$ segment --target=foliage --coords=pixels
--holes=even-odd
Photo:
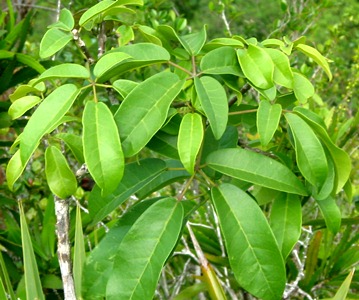
[[[156,0],[141,9],[142,0],[103,0],[77,15],[64,8],[59,15],[59,20],[50,26],[40,42],[41,59],[58,58],[57,64],[44,70],[37,78],[17,87],[10,97],[9,115],[15,120],[27,117],[25,129],[18,131],[10,151],[14,154],[7,164],[7,187],[18,197],[26,192],[36,204],[26,213],[32,224],[41,223],[43,228],[33,225],[29,235],[22,207],[19,214],[11,206],[11,200],[4,197],[6,232],[2,234],[2,245],[8,252],[0,262],[2,271],[0,293],[23,298],[42,297],[41,284],[46,298],[62,292],[55,250],[55,228],[54,201],[72,199],[77,208],[71,211],[72,228],[69,234],[73,243],[76,296],[85,299],[198,299],[201,293],[212,299],[241,299],[246,292],[261,299],[299,298],[300,296],[343,299],[348,295],[354,298],[359,285],[359,277],[350,270],[358,261],[358,232],[351,229],[358,224],[357,212],[352,208],[351,159],[343,147],[352,137],[350,131],[341,135],[323,117],[325,110],[316,110],[318,96],[306,70],[298,62],[315,64],[331,81],[332,75],[327,58],[303,38],[289,39],[248,38],[238,35],[208,39],[206,25],[190,33],[182,18],[176,18],[168,10],[156,11]],[[22,255],[25,268],[24,281],[9,257]],[[353,117],[343,130],[357,126],[358,117]],[[136,11],[142,18],[144,25],[136,23]],[[66,53],[71,53],[72,60],[64,59]],[[93,189],[84,183],[95,181]]]

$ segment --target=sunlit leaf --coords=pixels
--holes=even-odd
[[[313,86],[309,80],[303,75],[297,72],[293,72],[294,84],[293,88],[295,96],[300,103],[306,103],[308,99],[314,95],[315,91]]]
[[[279,123],[281,117],[282,109],[281,105],[277,104],[271,104],[267,101],[261,101],[257,113],[257,127],[261,143],[264,146],[268,145],[275,133],[278,127]]]
[[[56,53],[68,44],[73,38],[72,34],[68,32],[65,32],[59,29],[55,28],[51,28],[46,32],[41,41],[39,54],[41,58],[47,58],[55,54]]]
[[[23,164],[20,155],[20,150],[17,150],[13,156],[12,156],[7,165],[6,172],[7,185],[12,192],[14,184],[18,179],[21,175],[25,168],[27,163],[30,158],[29,156],[28,160],[24,163]]]
[[[102,102],[97,103],[90,101],[86,103],[83,116],[83,144],[84,156],[88,169],[98,186],[102,189],[104,194],[109,194],[115,190],[122,178],[124,169],[124,157],[117,127],[112,114],[108,107]]]
[[[339,208],[336,203],[335,199],[332,197],[328,197],[327,199],[316,201],[324,218],[327,228],[334,234],[338,233],[340,229],[341,223],[341,212]]]
[[[49,26],[48,28],[55,28],[55,27],[66,31],[70,31],[74,28],[75,22],[73,17],[71,11],[65,8],[63,8],[60,12],[59,19],[57,22]]]
[[[222,85],[215,79],[208,76],[204,76],[200,78],[195,77],[194,79],[195,87],[201,106],[205,113],[210,123],[211,128],[214,135],[216,139],[220,139],[224,132],[226,128],[228,119],[228,103],[226,94],[224,89]]]
[[[135,155],[142,149],[162,126],[166,119],[170,104],[181,90],[185,80],[179,80],[178,76],[172,73],[166,72],[161,72],[147,79],[132,90],[124,100],[115,115],[115,120],[119,129],[125,156],[128,157]]]
[[[353,268],[348,275],[339,288],[332,300],[344,300],[348,299],[347,296],[348,292],[350,291],[350,287],[353,277],[355,270],[355,268]]]
[[[230,149],[223,149],[210,153],[206,160],[208,166],[215,170],[227,175],[262,186],[281,191],[302,195],[307,195],[307,192],[300,180],[284,165],[275,160],[268,157],[252,151],[238,148],[234,148]]]
[[[152,299],[164,264],[174,247],[176,243],[182,227],[183,215],[183,211],[182,204],[174,198],[166,198],[158,201],[147,209],[136,221],[123,239],[119,247],[115,258],[113,270],[106,289],[106,299]],[[147,230],[150,226],[151,230]]]
[[[129,80],[124,79],[120,79],[113,82],[113,88],[124,98],[128,97],[126,96],[140,83]]]
[[[101,77],[106,75],[106,73],[117,67],[119,65],[125,61],[131,60],[131,56],[125,53],[121,52],[114,52],[103,55],[95,65],[93,72],[96,77]]]
[[[16,119],[20,117],[27,111],[33,107],[41,101],[41,98],[37,96],[25,96],[21,98],[16,100],[9,108],[8,113],[11,117],[12,119]]]
[[[76,192],[77,186],[77,182],[76,178],[74,174],[68,165],[66,159],[58,148],[54,146],[51,146],[46,149],[45,156],[45,170],[47,182],[52,192],[61,199],[65,199],[72,195]]]
[[[271,208],[270,223],[273,232],[280,250],[284,259],[286,259],[299,239],[301,234],[302,218],[302,209],[300,200],[297,195],[289,194],[281,194],[281,196],[275,199]]]
[[[245,289],[255,296],[265,300],[272,300],[280,299],[285,288],[286,276],[283,259],[273,234],[263,213],[255,201],[243,191],[236,187],[230,184],[223,184],[216,188],[212,188],[212,200],[218,215],[220,225],[224,238],[230,264],[233,272],[239,284]]]
[[[184,36],[180,36],[179,39],[182,45],[185,49],[191,56],[195,56],[200,52],[206,41],[207,35],[206,30],[206,26],[203,26],[201,31],[189,34]]]
[[[199,152],[202,143],[204,132],[202,118],[199,114],[195,113],[189,113],[184,116],[182,120],[178,137],[178,150],[181,161],[186,169],[189,173],[193,174],[197,156]]]
[[[90,7],[85,13],[83,13],[79,21],[79,25],[82,26],[83,26],[92,19],[105,11],[115,4],[116,4],[116,1],[110,0],[104,0]]]

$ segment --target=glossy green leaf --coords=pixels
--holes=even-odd
[[[25,283],[26,295],[27,299],[38,299],[40,300],[45,299],[42,289],[38,268],[29,231],[26,221],[25,214],[21,202],[19,202],[20,216],[21,232],[21,236],[23,256],[24,271]]]
[[[155,199],[142,201],[130,207],[128,211],[123,215],[109,231],[95,248],[90,253],[86,261],[83,274],[83,283],[82,290],[84,299],[103,300],[106,293],[106,285],[111,275],[115,257],[119,247],[125,235],[140,216],[149,206],[153,204]]]
[[[237,57],[236,52],[232,47],[222,47],[209,52],[202,59],[200,65],[201,71],[206,74],[231,74],[237,76],[243,76],[238,61]]]
[[[16,100],[9,108],[8,113],[11,117],[12,119],[16,119],[20,117],[27,111],[33,107],[41,101],[41,98],[37,96],[25,96],[21,98]]]
[[[50,132],[54,129],[53,126],[58,123],[71,107],[80,91],[74,84],[65,84],[56,89],[49,95],[45,98],[33,114],[25,127],[21,137],[20,146],[20,151],[22,163],[25,164],[29,159],[37,147],[41,139],[45,134]]]
[[[117,65],[116,67],[108,71],[101,77],[97,78],[97,82],[104,82],[112,78],[117,77],[121,74],[129,71],[134,69],[159,63],[167,62],[170,58],[169,52],[164,48],[160,46],[150,43],[140,43],[136,44],[133,44],[120,47],[115,49],[113,52],[119,52],[124,53],[132,57],[132,59],[127,61],[127,60],[122,61],[122,63]]]
[[[286,277],[283,259],[273,234],[267,221],[263,213],[255,201],[243,191],[236,187],[230,184],[223,184],[216,188],[212,188],[212,200],[218,215],[220,225],[224,238],[231,268],[238,282],[242,287],[255,296],[265,300],[275,300],[280,299],[285,287]]]
[[[124,98],[128,97],[126,96],[140,83],[129,80],[124,79],[120,79],[113,82],[113,88]]]
[[[85,162],[90,173],[97,184],[103,191],[104,194],[110,194],[115,190],[122,178],[124,169],[124,157],[117,127],[110,109],[102,102],[97,103],[90,101],[86,103],[83,116],[83,147]]]
[[[106,72],[108,72],[115,68],[119,65],[123,63],[123,61],[127,61],[133,58],[129,55],[125,53],[121,52],[114,52],[103,55],[95,65],[93,72],[96,77],[106,76]]]
[[[265,48],[265,51],[268,53],[272,60],[274,64],[274,69],[273,78],[274,82],[287,88],[292,89],[294,85],[294,79],[292,70],[291,70],[289,58],[284,53],[280,51],[275,49]]]
[[[248,79],[251,82],[257,87],[263,89],[267,89],[271,88],[274,84],[273,82],[274,64],[269,54],[263,49],[257,46],[250,44],[247,49],[241,49],[237,50],[237,54],[240,66],[244,74]]]
[[[307,195],[307,192],[300,180],[284,165],[275,160],[268,157],[252,151],[238,148],[234,148],[230,149],[223,149],[210,153],[206,160],[208,166],[215,170],[227,175],[262,186],[290,193],[302,195]]]
[[[273,137],[278,127],[279,123],[281,117],[282,109],[281,105],[277,104],[272,104],[268,101],[260,101],[259,107],[257,113],[257,127],[260,139],[262,146],[267,146]]]
[[[199,114],[195,113],[187,113],[183,118],[180,127],[178,138],[178,150],[181,161],[185,168],[190,174],[194,174],[195,170],[196,159],[202,144],[204,133],[202,118]]]
[[[46,32],[41,41],[39,54],[42,59],[47,58],[53,55],[67,45],[73,38],[72,34],[68,32],[65,32],[59,29],[55,28],[51,28]]]
[[[336,194],[341,190],[348,180],[350,175],[351,169],[351,160],[348,154],[343,150],[336,146],[330,138],[327,131],[322,123],[325,123],[316,114],[304,108],[298,107],[294,108],[294,110],[297,114],[307,122],[318,135],[329,151],[334,163],[336,175],[335,176],[335,183],[334,190]]]
[[[107,285],[106,292],[106,299],[152,299],[163,267],[167,259],[177,242],[182,227],[183,217],[183,211],[182,204],[174,198],[166,198],[158,201],[146,210],[137,220],[122,240],[115,258],[113,271]],[[148,229],[150,225],[151,230]]]
[[[161,72],[149,78],[137,86],[124,100],[115,115],[115,120],[119,129],[125,156],[128,157],[135,155],[141,150],[162,126],[166,119],[170,104],[179,93],[184,85],[184,80],[179,80],[178,76],[172,73],[166,72]]]
[[[82,227],[81,210],[79,205],[77,205],[76,210],[75,236],[74,250],[73,265],[73,271],[75,290],[77,300],[78,299],[82,299],[81,294],[82,296],[82,281],[84,264],[86,260],[85,243],[84,235],[83,234]]]
[[[327,199],[316,201],[320,209],[321,213],[324,218],[327,229],[333,233],[334,235],[339,232],[341,224],[341,212],[338,206],[337,206],[335,198],[331,197],[328,197]]]
[[[329,79],[330,80],[332,80],[332,75],[327,59],[316,49],[310,46],[303,44],[298,44],[297,46],[296,44],[296,49],[300,51],[306,55],[307,56],[313,59],[319,66],[323,68]]]
[[[177,147],[178,137],[178,136],[171,135],[166,133],[162,131],[158,131],[152,138],[146,146],[153,151],[170,158],[177,159],[179,160],[179,156]]]
[[[348,275],[339,288],[336,293],[332,300],[344,300],[348,299],[347,296],[348,292],[350,291],[350,287],[353,277],[355,270],[355,268],[353,268]]]
[[[86,161],[84,161],[83,152],[82,137],[78,135],[70,133],[60,133],[55,136],[58,138],[65,142],[65,143],[70,149],[77,161],[82,164]]]
[[[27,163],[30,158],[29,156],[28,160],[24,163],[22,163],[20,154],[20,150],[19,150],[15,152],[15,153],[8,162],[6,170],[6,174],[7,184],[10,190],[13,191],[13,188],[14,184],[18,179],[21,175],[25,168]]]
[[[57,196],[62,199],[65,199],[72,195],[76,192],[77,186],[77,182],[76,178],[74,174],[68,165],[66,159],[58,148],[54,146],[51,146],[46,149],[45,156],[45,170],[47,182],[53,194]]]
[[[83,26],[92,19],[107,10],[116,3],[116,1],[110,0],[104,0],[90,7],[85,13],[83,13],[79,21],[79,25],[82,26]]]
[[[310,81],[303,75],[299,73],[295,72],[293,72],[294,84],[293,88],[295,96],[299,102],[305,104],[309,98],[313,96],[315,92],[314,88]]]
[[[112,194],[103,196],[99,187],[95,186],[90,195],[88,200],[89,202],[89,208],[90,216],[92,220],[92,224],[95,224],[100,221],[125,201],[132,195],[150,183],[158,174],[166,169],[166,163],[159,159],[146,159],[126,165],[125,167],[123,179]]]
[[[201,106],[205,113],[210,123],[211,128],[214,135],[216,139],[220,139],[224,132],[226,128],[228,119],[228,103],[226,93],[222,85],[215,79],[208,76],[204,76],[200,78],[196,77],[194,79],[195,87]]]
[[[320,189],[327,177],[328,173],[328,165],[324,149],[319,139],[308,124],[301,118],[295,114],[291,113],[287,113],[285,116],[291,129],[293,136],[295,145],[296,157],[298,167],[305,179],[309,181],[313,185]]]
[[[40,92],[44,92],[46,88],[44,83],[40,83],[37,85],[33,86],[29,85],[32,83],[28,83],[30,84],[22,85],[18,86],[12,94],[11,93],[9,97],[12,103],[19,99],[29,94],[30,93],[34,93],[39,94]]]
[[[56,78],[89,78],[90,76],[89,72],[85,67],[78,64],[70,63],[66,63],[58,65],[52,67],[44,72],[32,83],[33,85],[34,86],[40,82]]]
[[[48,28],[56,28],[54,27],[61,29],[65,31],[70,31],[74,28],[75,22],[73,17],[71,11],[65,8],[63,8],[60,12],[59,19],[57,22],[49,26]]]
[[[284,260],[286,259],[299,239],[301,234],[302,218],[302,212],[301,201],[297,195],[289,194],[281,194],[281,196],[275,199],[271,207],[270,222],[271,227]]]
[[[206,41],[207,35],[206,30],[206,26],[203,26],[201,31],[189,34],[184,36],[180,36],[179,39],[181,43],[184,48],[191,56],[195,56],[198,55],[204,45]]]

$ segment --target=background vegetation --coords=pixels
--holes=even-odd
[[[344,1],[285,0],[279,1],[154,1],[147,0],[135,16],[128,16],[128,23],[148,25],[155,28],[161,24],[169,25],[182,35],[199,31],[207,23],[208,40],[223,36],[240,35],[246,38],[256,37],[260,41],[271,38],[294,40],[304,35],[320,52],[331,60],[330,66],[334,79],[329,82],[314,61],[302,55],[291,57],[291,63],[310,79],[317,92],[307,106],[323,119],[332,140],[349,154],[353,164],[351,179],[352,185],[337,195],[335,200],[341,212],[342,224],[338,233],[334,234],[328,229],[320,216],[320,210],[310,198],[303,206],[303,229],[300,239],[287,261],[287,280],[295,286],[287,299],[299,299],[330,298],[334,296],[352,268],[357,267],[359,260],[359,239],[358,210],[359,202],[358,99],[359,69],[359,22],[357,17],[359,2],[354,0]],[[0,242],[2,256],[0,260],[2,281],[7,291],[13,290],[17,297],[26,299],[24,268],[26,264],[24,260],[23,233],[20,225],[26,221],[34,250],[36,263],[42,286],[47,299],[63,299],[63,293],[59,265],[56,255],[54,202],[44,174],[44,144],[37,150],[19,181],[15,183],[14,191],[9,190],[5,177],[5,169],[13,153],[11,146],[26,124],[29,115],[12,121],[7,112],[11,104],[9,97],[20,83],[26,83],[49,67],[66,62],[84,63],[75,46],[69,46],[55,55],[53,60],[40,60],[39,55],[39,44],[49,25],[57,20],[59,8],[67,8],[79,19],[82,11],[98,2],[88,1],[20,1],[3,3],[0,18],[0,128],[0,163]],[[183,255],[175,255],[167,264],[161,276],[155,295],[156,299],[203,299],[210,296],[201,283],[199,264]],[[72,200],[70,240],[73,246],[78,217],[77,204],[82,203],[82,226],[87,254],[102,240],[108,227],[112,227],[118,218],[136,202],[134,197],[114,211],[101,223],[94,225],[86,212],[87,202],[93,183],[91,178],[84,177]],[[216,232],[211,229],[219,227],[215,220],[208,215],[208,209],[205,205],[192,219],[195,234],[200,241],[208,260],[213,263],[219,275],[223,274],[229,280],[226,273],[228,264]],[[107,51],[119,37],[114,34],[115,23],[108,21],[104,28],[94,27],[89,33],[82,36],[92,57],[97,56],[102,31],[107,37],[103,47]],[[240,137],[241,144],[249,148],[258,141],[255,124],[251,124],[252,120],[245,120]],[[229,299],[253,299],[234,282],[225,282],[223,286],[231,287],[226,292]],[[348,299],[358,299],[359,287],[359,275],[357,271],[353,276]],[[176,182],[152,196],[165,196],[177,193],[183,186]],[[132,73],[130,79],[141,80],[154,74],[157,70],[147,69]],[[195,251],[191,241],[183,240],[176,248],[175,252]],[[243,104],[250,106],[257,104],[257,96],[250,92],[244,95]],[[191,199],[204,192],[194,186],[184,196]],[[80,135],[81,125],[71,125],[67,129],[69,133]],[[162,157],[147,148],[142,157]],[[74,171],[80,166],[70,154],[70,166]],[[261,207],[269,215],[272,206],[266,203]],[[116,96],[104,91],[100,96],[104,98]],[[144,37],[138,34],[137,39],[141,41]],[[20,201],[24,210],[18,209]],[[79,114],[75,109],[73,115]]]

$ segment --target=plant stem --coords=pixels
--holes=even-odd
[[[55,211],[57,220],[56,225],[56,233],[58,241],[57,244],[57,249],[58,259],[60,267],[63,285],[64,293],[64,300],[76,300],[74,282],[72,274],[71,252],[71,248],[69,236],[70,229],[69,210],[69,199],[61,199],[55,195]]]

